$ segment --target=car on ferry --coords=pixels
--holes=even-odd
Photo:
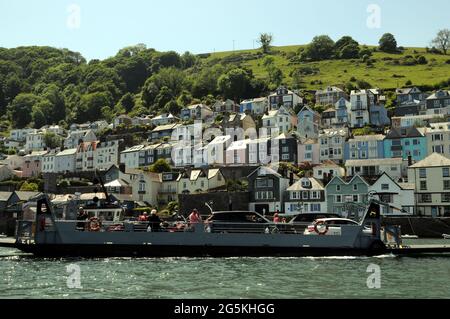
[[[341,216],[337,214],[331,213],[303,213],[294,217],[288,224],[292,226],[296,231],[301,233],[310,225],[315,221],[319,219],[330,218],[341,218]]]
[[[272,232],[276,231],[276,225],[257,212],[245,211],[222,211],[220,212],[213,212],[206,221],[207,227],[209,227],[208,231],[216,233],[253,233]]]

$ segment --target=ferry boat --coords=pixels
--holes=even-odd
[[[101,182],[107,201],[101,204],[98,199],[94,200],[96,204],[90,207],[84,207],[85,217],[81,220],[62,220],[57,218],[47,195],[42,194],[37,200],[35,221],[18,221],[16,232],[16,247],[23,251],[37,256],[50,257],[72,256],[79,257],[181,257],[295,256],[340,256],[377,255],[386,253],[388,244],[392,247],[401,247],[401,232],[394,226],[381,226],[381,201],[371,200],[365,211],[363,218],[359,223],[333,219],[333,225],[328,225],[325,218],[311,228],[317,232],[314,237],[304,228],[293,227],[289,224],[273,223],[254,212],[213,212],[207,222],[192,224],[176,221],[173,225],[168,224],[157,231],[150,231],[149,223],[124,218],[124,213],[121,207],[110,202],[105,188]],[[245,219],[230,220],[230,216],[241,216]]]

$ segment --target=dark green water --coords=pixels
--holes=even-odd
[[[354,258],[350,257],[322,258],[247,258],[201,259],[174,258],[164,259],[78,259],[48,260],[17,256],[18,252],[11,249],[0,248],[0,256],[10,256],[0,258],[0,298],[191,298],[365,298],[450,298],[450,257],[398,258],[391,256],[384,256],[376,258]],[[81,289],[68,289],[67,279],[70,274],[65,267],[74,263],[80,267]],[[367,285],[368,274],[367,269],[370,264],[378,265],[380,269],[381,289],[369,289]]]

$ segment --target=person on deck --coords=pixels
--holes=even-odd
[[[194,224],[201,223],[202,221],[202,219],[197,209],[193,209],[192,213],[189,216],[189,222],[190,224]]]
[[[278,213],[275,213],[273,220],[274,223],[280,223],[280,218]]]
[[[150,228],[152,232],[158,232],[161,230],[161,226],[162,221],[158,215],[156,210],[152,210],[151,213],[149,220],[148,218],[149,224],[149,228]]]

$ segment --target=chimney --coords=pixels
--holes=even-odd
[[[412,166],[413,164],[413,160],[411,155],[408,155],[408,167]]]

